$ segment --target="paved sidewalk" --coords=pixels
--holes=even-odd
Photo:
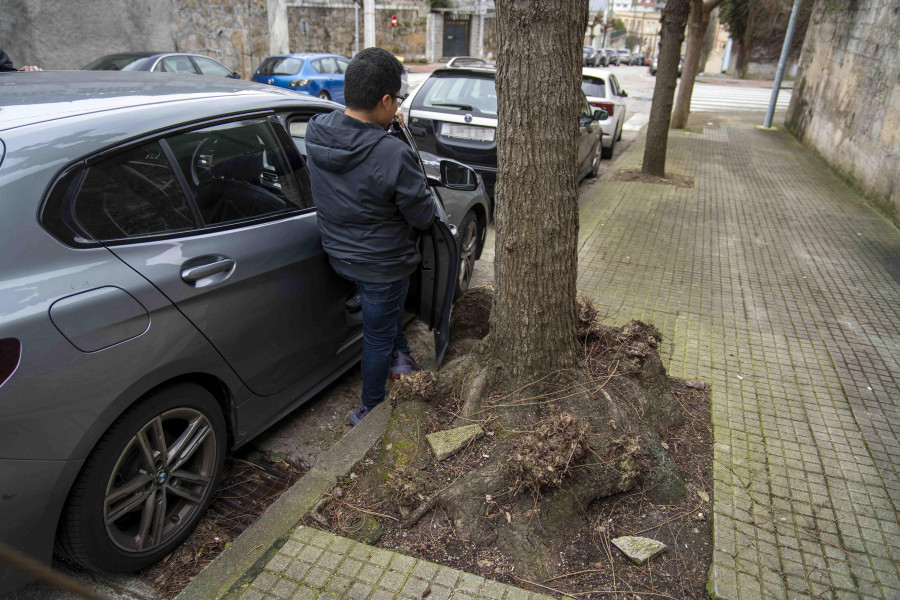
[[[721,598],[900,598],[900,304],[900,233],[787,133],[758,131],[751,123],[717,120],[711,127],[669,134],[668,171],[695,177],[694,189],[640,183],[604,182],[594,198],[582,199],[579,289],[617,324],[635,318],[654,321],[664,334],[664,360],[672,375],[711,382],[715,441],[714,560],[709,589]],[[616,169],[639,166],[645,143],[640,139],[615,164]]]
[[[487,599],[500,600],[552,600],[547,596],[533,593],[478,576],[361,543],[301,525],[240,596],[241,600],[328,600],[346,598],[357,600],[390,600],[394,599],[463,600]]]

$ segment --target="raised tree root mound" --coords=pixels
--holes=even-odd
[[[494,387],[478,350],[478,340],[486,334],[491,288],[478,288],[462,298],[454,311],[452,361],[438,373],[417,373],[393,385],[390,398],[394,406],[391,423],[380,445],[375,447],[362,465],[363,475],[349,482],[348,499],[324,509],[333,530],[339,532],[354,515],[353,505],[398,519],[380,519],[391,545],[402,545],[405,551],[422,552],[427,558],[521,585],[523,581],[546,582],[566,574],[571,566],[560,557],[573,550],[572,540],[597,528],[591,513],[602,499],[640,490],[651,482],[653,489],[666,491],[646,498],[654,502],[697,503],[674,460],[669,459],[665,440],[685,428],[684,400],[676,395],[656,350],[662,338],[655,327],[635,320],[618,329],[596,322],[597,311],[586,301],[579,306],[578,340],[583,350],[582,365],[573,365],[572,374],[560,374],[549,389],[546,381],[520,382],[512,389]],[[480,424],[487,434],[445,461],[435,462],[425,441],[426,434],[472,423]],[[499,572],[485,572],[484,562],[502,566]],[[406,539],[421,541],[410,549]]]

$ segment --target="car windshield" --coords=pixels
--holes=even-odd
[[[293,75],[299,73],[303,65],[303,60],[291,57],[269,57],[262,62],[257,70],[257,74],[262,75]]]
[[[605,81],[600,78],[584,78],[582,81],[582,90],[587,97],[599,97],[604,98],[606,97],[605,88]]]
[[[129,65],[143,60],[143,57],[116,55],[112,55],[103,57],[94,61],[82,68],[85,70],[109,70],[113,71],[126,70],[134,70],[133,68],[129,69]]]
[[[423,106],[429,108],[475,111],[495,118],[497,114],[497,97],[494,79],[471,77],[440,77],[432,80],[434,82],[425,90],[425,95],[422,101]]]

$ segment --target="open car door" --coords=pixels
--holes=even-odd
[[[422,233],[420,240],[420,250],[422,258],[419,268],[411,277],[410,287],[406,303],[406,310],[416,315],[434,331],[435,351],[435,366],[440,365],[449,343],[449,327],[458,266],[459,265],[457,244],[447,224],[436,218],[430,228]]]

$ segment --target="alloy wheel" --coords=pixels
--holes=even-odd
[[[143,426],[124,448],[110,476],[104,497],[103,517],[107,535],[116,546],[127,552],[141,553],[151,551],[168,542],[192,522],[192,518],[202,505],[212,484],[216,468],[216,438],[211,423],[203,413],[192,408],[176,408],[158,415]]]
[[[465,292],[469,287],[474,271],[478,233],[478,227],[475,219],[470,219],[463,233],[462,241],[460,249],[459,265],[458,286],[461,292]]]

